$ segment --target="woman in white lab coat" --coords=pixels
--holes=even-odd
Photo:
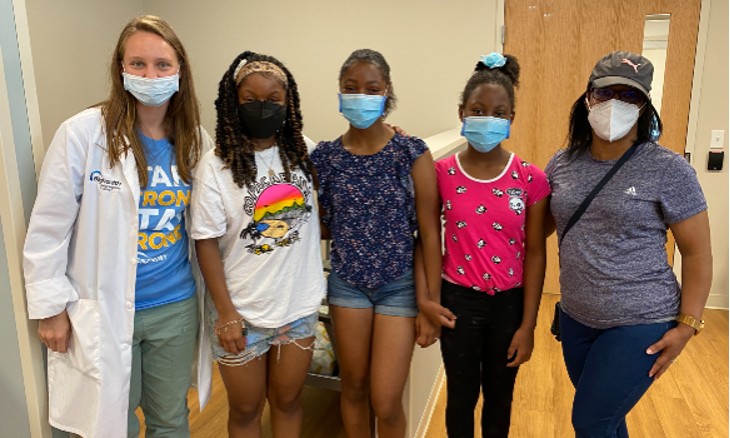
[[[24,249],[24,262],[29,318],[39,320],[38,336],[48,348],[49,421],[54,427],[87,437],[126,437],[140,434],[135,409],[141,405],[146,421],[146,436],[189,436],[186,396],[196,351],[198,337],[204,343],[207,336],[199,336],[199,307],[185,220],[193,171],[203,150],[210,148],[211,139],[199,125],[199,114],[188,57],[177,36],[167,23],[155,16],[141,16],[130,21],[121,33],[110,66],[111,90],[107,100],[66,120],[58,130],[46,154]],[[211,362],[203,359],[198,366],[201,406],[207,398]]]

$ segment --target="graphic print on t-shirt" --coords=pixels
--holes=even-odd
[[[525,203],[522,198],[523,190],[519,188],[510,188],[505,191],[509,196],[509,206],[510,210],[514,211],[516,215],[521,215],[525,208]]]
[[[171,248],[179,244],[183,236],[182,223],[184,210],[189,203],[190,193],[190,185],[184,182],[177,173],[177,166],[173,165],[167,171],[162,165],[148,166],[150,177],[149,186],[143,189],[140,196],[139,219],[138,251],[137,256],[139,264],[143,265],[165,261],[170,255]]]
[[[186,299],[194,294],[195,285],[188,257],[188,242],[184,219],[184,211],[189,203],[191,186],[180,178],[172,153],[172,146],[166,139],[157,141],[148,139],[155,149],[149,152],[148,186],[141,188],[138,211],[139,223],[135,292],[135,309],[140,310]]]
[[[270,177],[263,176],[258,183],[252,184],[244,201],[244,212],[253,219],[240,233],[240,238],[250,240],[247,246],[249,252],[257,255],[269,253],[278,248],[287,247],[300,240],[299,230],[310,219],[312,208],[309,201],[311,196],[306,179],[295,174],[291,174],[291,181],[286,181],[283,174]]]

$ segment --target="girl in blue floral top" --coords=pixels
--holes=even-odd
[[[422,242],[428,287],[438,288],[440,284],[440,233],[436,181],[432,157],[421,139],[399,135],[383,121],[396,102],[388,64],[380,53],[367,49],[354,51],[342,66],[340,73],[340,111],[350,124],[346,133],[332,142],[321,142],[311,156],[317,172],[323,236],[332,238],[332,271],[328,279],[328,299],[331,307],[342,386],[341,408],[347,436],[370,436],[369,401],[376,413],[379,436],[405,436],[406,420],[401,401],[415,340],[415,318],[418,312],[413,277],[413,256],[417,231]]]

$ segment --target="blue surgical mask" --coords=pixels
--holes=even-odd
[[[139,102],[146,106],[160,106],[170,99],[174,93],[179,90],[179,74],[156,78],[147,78],[123,72],[124,84],[125,90],[129,91]]]
[[[477,152],[486,153],[492,150],[504,140],[509,138],[510,130],[510,120],[506,119],[488,116],[484,117],[478,116],[464,117],[461,133],[468,141]]]
[[[348,94],[339,94],[339,99],[340,111],[347,120],[355,127],[359,129],[365,129],[369,127],[379,118],[383,115],[385,106],[386,96],[382,95]]]

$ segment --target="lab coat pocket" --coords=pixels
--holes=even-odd
[[[100,318],[98,300],[80,299],[68,305],[67,309],[72,327],[72,335],[66,359],[80,372],[95,379],[100,380],[100,364],[101,360],[100,349]]]
[[[100,379],[92,377],[78,369],[72,361],[69,353],[57,353],[49,351],[48,362],[49,418],[51,425],[57,428],[72,431],[78,435],[89,436],[100,436],[93,432],[96,426],[101,392],[101,383]]]

